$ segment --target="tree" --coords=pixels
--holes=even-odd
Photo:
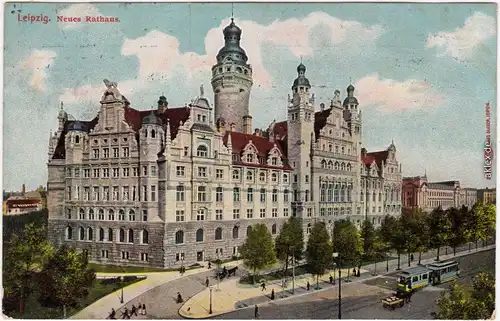
[[[282,227],[279,234],[275,240],[275,246],[277,258],[281,261],[285,263],[285,276],[288,270],[289,259],[293,256],[295,260],[301,260],[302,258],[304,245],[303,230],[300,222],[297,218],[292,216]]]
[[[353,267],[359,264],[363,251],[363,245],[361,240],[360,233],[354,225],[353,223],[347,220],[340,220],[334,222],[333,241],[333,245],[334,251],[339,253],[339,256],[342,261],[348,263]],[[348,271],[348,278],[349,276],[349,269]],[[338,268],[341,268],[340,264]]]
[[[437,256],[436,260],[440,261],[439,260],[440,250],[441,247],[446,245],[449,234],[450,233],[451,223],[448,216],[446,214],[440,206],[432,211],[428,217],[429,233],[430,238],[429,240],[430,248],[437,249]]]
[[[456,247],[466,242],[466,221],[468,210],[466,206],[462,206],[462,208],[458,209],[453,207],[448,209],[446,213],[450,222],[450,227],[449,234],[447,238],[447,244],[453,248],[453,253],[455,257],[456,253]]]
[[[484,204],[485,221],[483,222],[484,224],[485,233],[484,234],[485,238],[481,240],[485,242],[489,239],[495,234],[496,226],[496,206],[493,204]]]
[[[367,261],[374,258],[375,256],[375,248],[376,232],[374,226],[372,222],[368,220],[364,220],[361,230],[361,237],[363,245],[363,259]]]
[[[312,274],[316,276],[317,280],[317,287],[319,290],[319,277],[324,274],[327,268],[331,265],[332,255],[332,247],[329,235],[326,226],[323,222],[318,222],[314,224],[314,225],[309,236],[307,246],[306,254],[306,258],[312,272]]]
[[[255,283],[255,279],[256,271],[264,268],[275,263],[276,259],[272,236],[265,224],[260,223],[253,226],[253,228],[250,232],[245,242],[240,249],[240,253],[245,265],[253,270],[253,283]]]
[[[25,300],[29,294],[33,290],[32,286],[35,273],[40,271],[42,267],[53,252],[53,247],[46,239],[46,230],[42,227],[32,223],[27,225],[23,234],[13,234],[4,250],[5,255],[4,262],[10,262],[4,265],[3,270],[5,297],[17,297],[19,304],[19,312],[23,313]]]
[[[468,213],[468,216],[466,220],[466,233],[468,241],[475,242],[477,250],[479,240],[483,240],[483,242],[489,238],[491,234],[494,230],[496,210],[494,205],[485,205],[481,202],[477,202]]]
[[[473,289],[472,298],[481,302],[484,304],[488,312],[488,314],[490,317],[495,308],[495,277],[488,273],[482,272],[476,275],[473,280]]]
[[[48,306],[59,306],[63,307],[64,318],[66,318],[66,307],[77,305],[78,300],[86,296],[95,279],[95,271],[88,268],[88,255],[86,251],[77,252],[75,249],[62,246],[53,254],[45,264],[38,280],[40,287],[40,296],[39,298],[43,305]]]
[[[395,250],[398,256],[398,265],[397,269],[400,270],[400,258],[406,247],[405,234],[406,233],[403,229],[401,220],[393,216],[386,215],[382,221],[380,229],[382,240],[391,248]]]

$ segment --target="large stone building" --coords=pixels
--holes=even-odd
[[[88,251],[93,262],[144,265],[167,267],[236,255],[253,224],[265,223],[273,235],[277,234],[284,221],[293,216],[301,217],[306,236],[315,221],[325,221],[330,231],[334,220],[347,218],[359,226],[364,219],[370,219],[377,225],[385,214],[397,215],[401,208],[401,166],[398,162],[394,143],[384,151],[368,153],[362,147],[362,127],[361,112],[351,84],[347,89],[347,97],[341,102],[340,91],[336,90],[328,108],[322,103],[317,111],[309,80],[305,77],[306,67],[301,63],[297,69],[298,75],[291,88],[285,122],[272,122],[266,130],[252,129],[252,118],[249,114],[249,101],[252,82],[252,69],[244,50],[240,46],[241,30],[233,21],[224,30],[225,45],[217,54],[217,63],[212,69],[212,83],[215,99],[214,109],[201,86],[199,95],[186,107],[172,108],[162,95],[155,110],[136,110],[119,91],[116,83],[105,80],[106,87],[97,117],[89,121],[70,121],[61,105],[58,130],[49,139],[48,189],[49,229],[53,242],[69,244]]]
[[[481,189],[477,190],[477,199],[486,204],[496,204],[496,190],[494,187],[493,189],[485,188],[486,189]]]
[[[477,190],[473,188],[462,188],[459,181],[428,182],[426,174],[425,176],[409,177],[403,178],[403,191],[402,200],[404,208],[420,208],[426,211],[431,211],[435,208],[441,206],[442,209],[447,209],[451,207],[460,207],[464,205],[470,208],[477,202]]]

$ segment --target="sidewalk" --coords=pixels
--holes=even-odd
[[[306,274],[303,278],[296,278],[295,283],[295,295],[291,295],[292,289],[292,282],[288,281],[288,286],[284,292],[280,280],[275,281],[271,283],[266,283],[267,289],[263,292],[259,284],[255,285],[239,284],[239,278],[234,278],[221,283],[219,291],[216,287],[212,287],[212,314],[209,314],[210,306],[210,289],[207,288],[189,299],[179,310],[180,316],[191,319],[199,319],[212,317],[230,312],[240,308],[251,307],[256,304],[261,304],[270,302],[271,291],[275,289],[275,301],[310,294],[316,287],[316,278]],[[352,284],[380,277],[372,274],[374,264],[370,264],[371,268],[367,266],[362,267],[361,272],[361,277],[351,277]],[[480,247],[477,251],[474,248],[470,253],[467,249],[459,252],[454,257],[452,252],[447,255],[443,252],[440,256],[440,260],[445,260],[495,248],[495,244],[484,247]],[[386,272],[386,262],[381,262],[377,264],[377,271],[382,274],[393,273],[397,265],[397,259],[389,261],[389,272]],[[328,280],[331,272],[327,272],[319,281],[320,291],[330,289],[334,286],[338,286],[338,280],[336,280],[336,285],[330,285]],[[428,264],[434,262],[436,257],[431,251],[424,260],[424,254],[422,259],[421,264]],[[401,269],[409,268],[401,256]],[[347,269],[342,269],[343,283],[347,274]],[[306,285],[309,280],[310,284],[310,291],[307,291]],[[416,266],[418,262],[417,258],[410,266]],[[338,279],[338,269],[335,275]]]
[[[103,319],[108,316],[108,315],[113,307],[117,312],[130,301],[136,297],[156,287],[168,282],[184,277],[209,271],[211,271],[205,267],[189,270],[187,270],[182,277],[178,271],[139,273],[97,273],[96,277],[99,278],[125,276],[146,276],[145,280],[137,282],[128,286],[123,289],[124,303],[120,303],[121,289],[109,294],[83,309],[69,318],[74,319]],[[221,265],[221,266],[228,265],[234,266],[242,263],[242,261],[233,261]]]

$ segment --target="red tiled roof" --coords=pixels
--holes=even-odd
[[[382,162],[386,160],[387,159],[389,154],[387,150],[383,151],[382,151],[367,153],[362,157],[363,163],[368,167],[375,161],[377,165],[380,168],[382,166]]]
[[[231,132],[227,131],[223,138],[223,142],[227,147],[227,143],[229,132],[231,136],[232,149],[234,153],[241,153],[247,144],[251,141],[254,146],[256,147],[258,156],[267,157],[269,151],[273,148],[275,144],[282,154],[286,161],[287,155],[284,151],[284,141],[276,139],[275,142],[270,142],[268,138],[260,136],[238,132]],[[260,167],[281,168],[279,167],[271,166],[263,164],[260,164],[255,167]],[[286,166],[283,167],[290,169],[292,168],[285,162]]]

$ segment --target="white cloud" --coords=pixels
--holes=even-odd
[[[313,55],[313,49],[310,42],[311,30],[316,27],[322,25],[326,26],[325,30],[333,43],[338,44],[355,42],[361,44],[360,48],[371,44],[383,34],[384,30],[380,25],[366,26],[356,21],[344,21],[324,13],[315,12],[302,19],[293,18],[285,20],[277,20],[268,25],[262,25],[252,21],[235,19],[237,24],[242,30],[242,37],[241,46],[246,52],[253,70],[254,87],[270,88],[272,81],[271,76],[264,66],[262,55],[262,48],[264,44],[272,44],[286,48],[296,57]],[[119,84],[120,91],[130,99],[133,93],[127,90],[142,90],[155,83],[154,79],[171,79],[177,83],[179,78],[188,80],[193,79],[209,79],[211,67],[216,63],[216,56],[218,52],[224,45],[222,30],[230,23],[230,19],[224,19],[218,27],[209,30],[204,41],[206,54],[202,55],[192,52],[181,53],[179,40],[171,35],[155,30],[151,31],[144,36],[133,39],[125,39],[121,51],[122,56],[137,56],[139,63],[139,71],[137,76],[132,80]],[[99,85],[94,86],[86,85],[75,89],[66,88],[61,98],[65,102],[94,99],[102,94],[103,86]],[[98,87],[97,93],[91,93]]]
[[[86,16],[102,16],[95,5],[86,3],[80,4],[74,4],[67,7],[58,11],[57,14],[59,16],[63,16],[68,18],[73,17],[81,17],[82,21],[80,22],[58,22],[59,26],[64,29],[75,29],[83,27],[86,24],[83,22]]]
[[[54,59],[57,55],[54,51],[48,50],[34,50],[25,60],[20,63],[18,67],[22,70],[26,70],[31,73],[30,86],[36,90],[41,92],[45,92],[46,90],[47,69],[49,69]]]
[[[355,87],[356,87],[355,96],[362,97],[361,105],[368,106],[376,106],[382,111],[387,113],[391,112],[422,108],[431,108],[443,103],[446,98],[433,89],[428,82],[414,79],[409,79],[401,82],[391,79],[381,79],[377,73],[366,76],[356,82]]]
[[[452,32],[446,32],[442,31],[427,37],[427,48],[432,48],[436,47],[440,50],[438,55],[447,55],[460,60],[464,60],[471,57],[474,53],[476,48],[484,43],[488,39],[495,35],[496,35],[496,22],[494,18],[488,15],[478,12],[476,12],[466,20],[464,26],[456,29]]]

